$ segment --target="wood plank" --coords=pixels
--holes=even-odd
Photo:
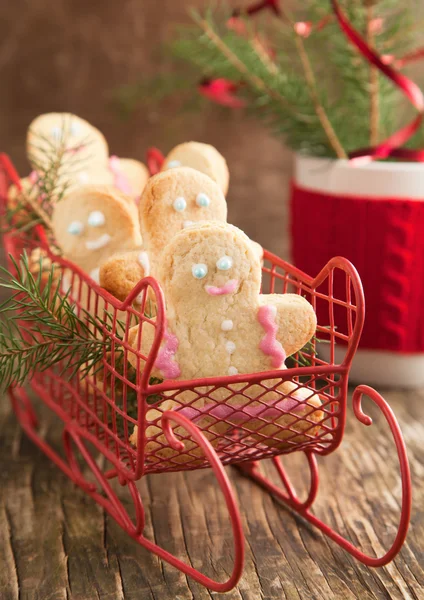
[[[247,539],[246,565],[243,577],[237,588],[228,594],[213,594],[137,545],[79,489],[75,487],[22,435],[5,399],[0,405],[0,438],[2,442],[0,461],[0,537],[3,550],[0,554],[0,597],[8,600],[20,597],[37,599],[58,598],[95,599],[100,598],[193,599],[226,598],[237,600],[276,599],[359,599],[402,598],[419,600],[424,591],[423,553],[422,549],[424,492],[422,480],[424,452],[422,446],[423,426],[419,424],[423,403],[417,401],[416,393],[387,392],[387,396],[401,419],[411,459],[415,491],[411,531],[405,547],[393,563],[381,569],[371,569],[359,563],[336,545],[268,496],[264,491],[233,469],[228,469],[239,500]],[[321,460],[321,490],[315,509],[316,514],[362,545],[366,551],[381,551],[394,537],[400,492],[393,449],[388,440],[381,416],[372,409],[375,424],[369,430],[349,416],[345,441],[338,453]],[[212,577],[222,577],[230,572],[233,558],[232,542],[225,508],[211,472],[207,471],[149,476],[140,485],[146,511],[146,535]],[[305,460],[293,454],[284,459],[296,485],[305,492]],[[55,420],[43,409],[44,422],[52,421],[47,433],[53,445],[60,446],[60,433]],[[119,493],[126,507],[131,506],[126,491],[121,489]]]

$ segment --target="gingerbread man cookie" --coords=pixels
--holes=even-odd
[[[165,160],[162,167],[162,171],[177,167],[184,166],[193,168],[207,175],[217,183],[226,196],[229,184],[229,171],[224,157],[212,146],[208,144],[190,141],[179,145],[175,147],[170,151]]]
[[[82,185],[90,184],[94,185],[99,184],[112,185],[126,194],[138,199],[149,177],[148,171],[144,164],[134,159],[120,159],[115,156],[109,156],[109,151],[107,143],[102,133],[83,119],[69,113],[50,113],[38,116],[30,125],[27,136],[27,151],[29,160],[34,170],[32,176],[42,172],[56,155],[61,148],[65,149],[56,183],[58,190],[66,189],[67,193]]]
[[[141,248],[142,240],[139,227],[137,209],[134,201],[111,186],[99,186],[86,185],[68,194],[54,206],[52,221],[55,238],[67,258],[73,261],[99,283],[99,269],[102,262],[116,252]]]
[[[242,231],[229,224],[210,222],[192,226],[176,234],[161,254],[160,277],[166,300],[166,331],[152,371],[153,376],[168,380],[187,380],[207,377],[230,376],[285,368],[285,359],[299,350],[314,334],[316,327],[316,317],[312,306],[302,297],[296,294],[260,294],[261,278],[261,265],[249,239]],[[269,380],[270,391],[264,395],[264,388],[258,385],[251,386],[247,395],[253,400],[260,395],[262,402],[278,401],[297,387],[293,382],[285,382],[276,389]],[[312,413],[311,407],[318,407],[322,404],[313,391],[305,388],[295,393],[295,397],[307,401],[298,405],[299,415]],[[214,401],[226,400],[226,404],[241,405],[246,404],[246,397],[235,395],[229,402],[227,388],[218,388],[208,397]],[[153,339],[154,327],[144,322],[141,337],[142,352],[146,355]],[[277,424],[269,424],[281,432],[279,439],[284,440],[288,433],[280,426],[297,420],[290,414],[277,418]],[[265,426],[262,420],[253,419],[245,425],[253,432]],[[140,338],[137,325],[130,332],[130,343],[136,348]],[[299,432],[310,427],[310,421],[298,421]],[[228,425],[218,423],[215,430],[221,433],[228,429]],[[168,409],[177,406],[174,401],[164,401]],[[312,420],[321,418],[321,411],[317,411]],[[129,360],[136,367],[135,354]],[[199,400],[195,405],[199,408],[204,400]]]
[[[136,252],[109,258],[102,266],[100,273],[101,286],[123,301],[138,281],[149,274],[158,277],[157,265],[163,248],[177,232],[199,220],[226,221],[227,207],[224,195],[216,183],[206,175],[188,167],[179,167],[158,174],[150,178],[144,190],[139,203],[139,217],[144,246],[142,254]]]

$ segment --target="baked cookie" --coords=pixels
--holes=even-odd
[[[232,376],[284,368],[285,358],[296,352],[310,340],[316,330],[316,318],[313,308],[303,297],[296,294],[277,294],[261,295],[261,264],[249,238],[240,230],[229,224],[213,222],[195,224],[176,234],[161,254],[160,277],[166,301],[166,331],[152,371],[152,376],[168,380],[188,380],[207,377]],[[205,399],[193,400],[193,392],[178,393],[178,402],[167,399],[159,409],[175,408],[186,402],[193,408],[200,408],[204,401],[210,403],[226,401],[225,405],[242,406],[247,403],[246,396],[253,400],[259,397],[263,403],[280,403],[293,391],[295,407],[287,414],[283,413],[268,424],[262,419],[253,418],[243,425],[264,444],[275,444],[277,438],[283,444],[288,435],[293,441],[293,433],[282,427],[294,423],[293,427],[299,432],[298,442],[306,430],[311,436],[315,431],[310,421],[317,422],[322,418],[322,411],[314,410],[322,404],[314,391],[306,388],[298,389],[296,383],[270,379],[267,383],[269,391],[258,385],[253,385],[241,395],[236,394],[228,401],[229,393],[226,388],[204,388]],[[154,338],[154,326],[144,322],[141,337],[138,325],[130,330],[129,342],[135,349],[141,342],[141,352],[146,356]],[[222,436],[230,427],[226,421],[219,421],[211,428]],[[130,363],[137,368],[136,354],[129,356]],[[234,383],[232,387],[235,391],[247,385]],[[264,426],[274,429],[271,436],[271,430],[264,434]],[[159,420],[154,426],[160,427]],[[307,414],[308,420],[302,419]]]
[[[226,161],[216,148],[208,144],[190,141],[179,145],[175,147],[170,151],[165,160],[162,167],[162,171],[177,167],[184,166],[193,168],[207,175],[217,183],[225,195],[227,194],[229,185],[229,172]]]
[[[158,277],[157,265],[163,248],[177,232],[199,220],[226,221],[227,209],[225,197],[216,183],[209,177],[189,167],[180,167],[157,174],[150,178],[144,190],[139,203],[139,214],[140,228],[144,245],[142,254],[134,253],[112,257],[103,264],[100,271],[100,284],[118,299],[124,300],[136,283],[146,276],[151,275]]]
[[[113,254],[125,250],[133,250],[141,247],[142,241],[140,232],[136,205],[132,199],[127,197],[112,186],[99,186],[86,185],[68,194],[54,206],[52,217],[53,229],[56,241],[63,251],[64,255],[84,270],[98,283],[99,279],[99,269],[102,262]]]
[[[97,165],[102,166],[106,164],[109,157],[108,145],[105,138],[101,132],[85,120],[70,113],[47,113],[39,116],[32,121],[28,129],[26,145],[28,158],[33,169],[38,171],[49,162],[49,158],[63,145],[66,149],[63,161],[64,169],[72,167],[73,171],[77,164],[91,169]]]
[[[35,171],[42,172],[51,162],[51,157],[57,155],[58,150],[64,146],[66,150],[56,177],[55,186],[60,194],[64,191],[68,193],[83,185],[112,185],[122,192],[138,200],[149,176],[146,166],[141,162],[134,159],[121,159],[116,156],[109,156],[109,151],[107,143],[102,133],[83,119],[69,113],[51,113],[38,116],[30,125],[27,136],[27,151],[29,160]]]

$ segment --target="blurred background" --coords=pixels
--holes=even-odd
[[[53,0],[15,0],[0,3],[0,150],[8,152],[22,176],[28,174],[29,168],[25,155],[25,138],[28,125],[39,113],[70,111],[88,120],[105,134],[112,154],[144,160],[147,146],[157,146],[166,153],[177,143],[192,140],[211,143],[226,157],[231,175],[230,190],[228,198],[229,221],[240,227],[250,236],[275,253],[288,257],[287,215],[288,185],[291,167],[291,153],[252,118],[247,121],[241,111],[233,111],[204,102],[200,110],[182,112],[180,103],[169,100],[162,106],[139,106],[129,118],[123,119],[113,100],[113,95],[119,87],[169,69],[173,60],[162,51],[163,42],[170,41],[176,24],[189,23],[188,8],[193,7],[202,8],[210,5],[209,0]],[[233,6],[245,6],[252,1],[238,0]]]

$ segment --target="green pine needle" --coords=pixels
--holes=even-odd
[[[147,104],[188,92],[191,88],[193,96],[198,96],[197,83],[203,78],[225,78],[240,84],[239,95],[245,99],[248,113],[264,122],[274,135],[283,139],[293,150],[314,156],[335,157],[335,149],[318,115],[316,100],[324,112],[342,148],[346,153],[369,146],[373,130],[380,142],[411,118],[413,110],[393,83],[381,74],[377,74],[377,85],[371,85],[371,67],[346,38],[335,20],[329,0],[309,0],[297,8],[291,20],[318,23],[324,18],[329,19],[323,29],[314,29],[309,37],[299,39],[286,19],[271,18],[259,15],[254,19],[244,18],[245,33],[239,33],[228,28],[227,23],[232,11],[230,6],[223,10],[215,4],[202,14],[195,10],[189,11],[193,24],[178,28],[176,38],[169,48],[176,61],[172,71],[134,85],[127,85],[115,96],[128,113],[140,102]],[[341,0],[342,9],[353,26],[366,38],[370,19],[382,18],[382,28],[373,35],[372,43],[379,54],[400,57],[422,44],[420,26],[415,20],[415,11],[411,2],[400,3],[396,0],[381,0],[372,3],[371,14],[368,2]],[[308,84],[299,48],[301,44],[310,63],[317,87],[315,100]],[[420,147],[424,138],[424,127],[407,146]],[[262,39],[273,52],[272,56],[266,56],[266,49],[257,42]],[[378,108],[371,125],[371,105]]]
[[[11,257],[17,276],[12,276],[4,267],[0,268],[0,286],[11,291],[11,296],[0,307],[0,388],[3,392],[10,386],[22,385],[36,373],[44,371],[58,364],[62,367],[61,372],[71,379],[79,370],[83,376],[102,359],[110,344],[109,340],[103,338],[103,334],[96,336],[94,332],[101,332],[100,324],[86,311],[81,308],[81,316],[77,316],[74,305],[70,301],[68,295],[61,292],[61,277],[56,277],[54,265],[47,271],[42,266],[41,257],[37,276],[31,272],[27,255],[24,253],[19,263]],[[107,322],[102,325],[111,330],[111,325]]]

